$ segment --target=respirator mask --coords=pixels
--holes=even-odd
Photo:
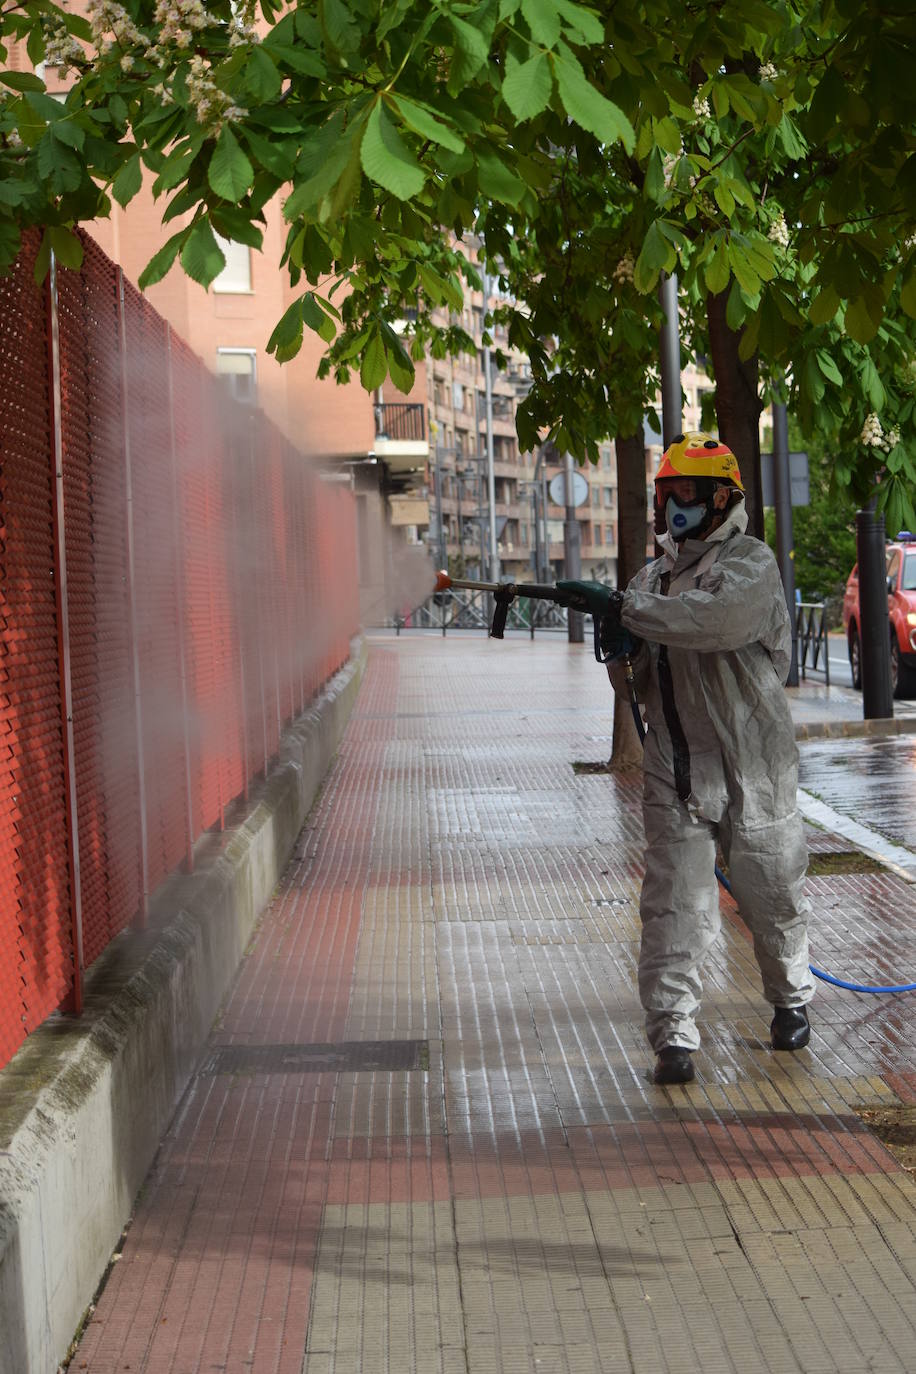
[[[709,515],[706,503],[681,504],[674,495],[668,497],[665,507],[665,516],[666,528],[673,539],[678,540],[685,538],[698,531],[708,521]]]
[[[676,542],[689,537],[702,538],[717,513],[714,503],[714,493],[721,484],[712,478],[698,478],[695,482],[695,494],[691,501],[683,501],[670,492],[662,505],[656,504],[657,513],[656,528],[664,521],[664,528]]]

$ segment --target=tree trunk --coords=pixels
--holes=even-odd
[[[639,434],[616,440],[618,503],[618,586],[622,589],[646,562],[647,536],[647,503],[645,450],[643,436]],[[616,772],[640,767],[642,762],[642,747],[627,697],[615,693],[612,752],[608,767]]]
[[[727,322],[726,313],[729,288],[721,293],[707,296],[707,313],[712,365],[716,387],[716,409],[720,439],[730,447],[736,456],[744,485],[749,531],[759,539],[764,539],[764,516],[760,467],[759,418],[763,408],[758,393],[758,356],[755,352],[747,361],[740,360],[738,351],[743,331],[733,331]]]

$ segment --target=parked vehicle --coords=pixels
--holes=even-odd
[[[916,535],[902,531],[896,540],[887,545],[886,566],[890,639],[891,677],[895,697],[916,696]],[[843,620],[847,641],[853,687],[861,690],[861,648],[857,565],[853,568],[846,585],[843,608]]]

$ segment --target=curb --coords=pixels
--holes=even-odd
[[[884,736],[916,733],[916,716],[848,721],[801,723],[795,725],[795,740]]]
[[[197,841],[194,874],[172,874],[153,895],[147,929],[122,932],[93,965],[86,979],[83,1014],[79,1018],[56,1013],[35,1030],[0,1076],[0,1374],[53,1374],[64,1358],[105,1271],[181,1095],[193,1071],[261,913],[271,897],[338,746],[362,681],[367,655],[366,639],[354,639],[349,662],[328,684],[318,701],[283,733],[278,764],[256,789],[230,829]]]

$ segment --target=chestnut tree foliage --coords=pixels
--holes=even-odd
[[[877,492],[892,528],[916,520],[916,9],[897,0],[637,0],[591,7],[573,0],[258,0],[89,0],[82,14],[48,0],[5,0],[0,9],[0,262],[9,267],[26,224],[45,227],[39,274],[53,253],[64,267],[78,267],[81,247],[70,229],[129,202],[147,178],[173,231],[147,267],[140,284],[157,281],[175,264],[206,287],[224,266],[216,234],[260,248],[265,204],[279,196],[288,228],[283,264],[297,293],[268,345],[283,360],[295,355],[308,328],[326,341],[325,371],[409,389],[416,357],[473,347],[455,321],[466,285],[478,277],[456,245],[473,234],[501,287],[510,341],[530,357],[534,385],[518,416],[524,446],[546,436],[581,457],[594,457],[604,435],[635,436],[655,394],[659,273],[678,273],[685,349],[709,359],[723,438],[756,434],[756,416],[776,388],[786,397],[804,433],[820,436],[833,452],[834,485],[849,503]],[[52,99],[38,74],[11,60],[13,44],[36,66],[62,70],[67,97]]]

